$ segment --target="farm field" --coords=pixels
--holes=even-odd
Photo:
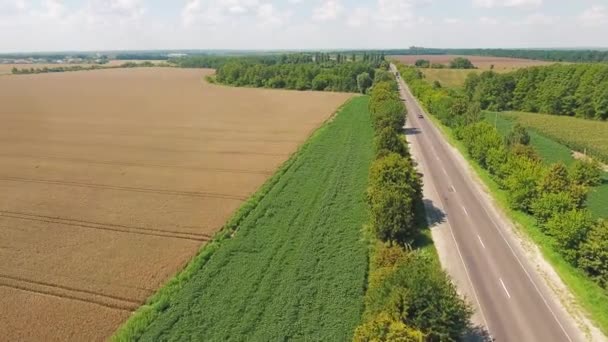
[[[307,142],[273,185],[241,223],[233,238],[224,241],[209,260],[204,249],[183,277],[171,286],[163,288],[150,303],[123,327],[114,338],[118,341],[146,340],[271,341],[290,340],[349,341],[362,313],[368,263],[367,246],[363,239],[363,226],[367,221],[364,197],[370,163],[373,159],[372,130],[366,97],[357,97],[348,103],[330,123],[323,127]]]
[[[351,94],[304,92],[222,87],[204,83],[202,79],[211,70],[164,68],[137,68],[0,77],[0,285],[0,336],[5,340],[90,341],[105,339],[153,293],[188,262],[244,201],[348,98]]]
[[[531,144],[545,162],[550,163],[562,162],[568,166],[575,160],[572,154],[572,150],[568,147],[560,142],[545,135],[544,131],[538,129],[537,126],[529,126],[529,131]],[[608,172],[604,172],[603,177],[603,183],[591,189],[588,195],[587,206],[596,217],[608,218]],[[554,119],[563,120],[565,117],[550,115],[519,113],[515,114],[511,113],[501,113],[485,112],[486,120],[492,124],[496,123],[497,130],[503,135],[507,135],[515,123],[519,115],[540,116],[545,119],[544,124],[550,124]],[[601,126],[602,122],[593,121],[573,118],[568,118],[575,120],[581,124],[586,125],[588,121],[593,124]],[[573,130],[578,132],[576,126],[571,126],[562,132],[566,132]]]
[[[422,68],[418,70],[420,70],[424,75],[427,80],[432,83],[437,80],[443,87],[460,87],[464,85],[467,76],[471,73],[481,73],[480,69],[440,69]]]
[[[428,60],[432,63],[436,63],[448,65],[450,61],[457,57],[461,57],[469,59],[478,69],[485,70],[490,70],[493,64],[493,70],[497,72],[508,71],[524,67],[553,64],[552,62],[516,58],[481,56],[449,55],[399,55],[395,56],[390,56],[387,58],[396,60],[406,64],[413,65],[417,59],[423,59]]]
[[[74,67],[72,66],[90,67],[95,64],[86,64],[82,63],[78,64],[40,64],[0,64],[0,75],[5,75],[12,74],[13,66],[19,69],[32,68],[42,68],[46,67],[50,68],[61,67]],[[110,67],[119,66],[125,63],[129,62],[138,63],[142,63],[146,60],[110,60],[108,63],[99,65],[97,66],[104,67]],[[161,61],[149,60],[156,64],[161,63],[165,63],[165,61]]]

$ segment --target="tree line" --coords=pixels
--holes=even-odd
[[[502,96],[499,92],[489,94],[485,93],[487,88],[481,87],[475,89],[477,95],[472,97],[464,91],[434,87],[425,81],[419,71],[414,68],[400,65],[399,69],[402,76],[423,105],[444,124],[453,128],[455,137],[462,141],[470,156],[478,165],[487,170],[499,187],[505,191],[511,208],[521,211],[534,217],[540,230],[549,237],[556,249],[566,261],[585,272],[588,276],[604,288],[608,288],[608,222],[604,220],[594,220],[585,205],[586,197],[590,187],[598,184],[601,180],[601,172],[597,163],[577,159],[569,169],[562,163],[545,165],[534,149],[529,144],[530,138],[525,128],[516,124],[506,138],[502,137],[495,127],[482,120],[480,109],[485,106],[478,101],[489,96]]]
[[[560,62],[573,62],[577,63],[590,62],[608,62],[608,50],[574,49],[480,49],[446,49],[415,47],[409,49],[395,50],[388,50],[384,52],[390,55],[458,55],[483,56],[530,59]]]
[[[470,74],[465,81],[465,93],[470,100],[480,103],[481,108],[497,111],[511,110],[573,116],[584,118],[604,120],[608,119],[608,64],[555,64],[557,65],[523,68],[509,73],[499,74],[490,71],[479,74]]]
[[[102,66],[95,64],[88,66],[77,65],[69,66],[64,66],[35,68],[32,67],[28,68],[20,68],[12,67],[12,74],[20,75],[25,74],[55,73],[61,72],[84,71],[97,70],[102,69],[125,68],[148,67],[155,67],[168,66],[165,64],[155,64],[151,62],[148,61],[140,63],[132,62],[127,62],[120,65],[112,66]]]
[[[447,67],[451,69],[476,69],[475,65],[467,58],[460,57],[456,57],[449,63]],[[428,68],[439,69],[446,68],[446,65],[439,63],[431,63],[430,60],[423,59],[419,59],[415,61],[415,66],[421,68]]]
[[[419,219],[422,196],[422,182],[409,153],[407,143],[402,132],[405,121],[405,108],[399,96],[397,84],[390,73],[376,79],[370,91],[369,111],[372,118],[375,134],[374,142],[376,158],[371,167],[366,196],[371,218],[372,247],[364,316],[354,335],[353,341],[455,341],[460,339],[468,328],[472,309],[464,300],[459,297],[454,286],[433,257],[429,254],[411,247],[420,235]]]

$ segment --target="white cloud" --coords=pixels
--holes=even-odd
[[[322,21],[334,20],[338,18],[343,12],[344,8],[339,0],[323,0],[319,6],[313,10],[313,20]]]
[[[369,8],[363,7],[356,7],[348,17],[346,22],[348,26],[353,27],[361,27],[367,25],[371,19],[371,16]]]
[[[499,22],[499,20],[495,18],[491,17],[483,16],[479,18],[479,20],[480,24],[485,25],[497,25]]]
[[[27,3],[23,0],[0,0],[0,17],[14,15],[23,13],[28,9]]]
[[[458,18],[445,18],[443,21],[444,23],[453,25],[454,24],[458,24],[462,23],[462,19]]]
[[[582,12],[578,17],[579,21],[584,25],[589,26],[599,26],[604,24],[608,24],[608,9],[605,7],[600,5],[596,5]]]
[[[546,15],[541,13],[536,13],[527,16],[524,21],[524,24],[533,25],[552,25],[557,23],[560,19],[559,17]]]
[[[292,11],[282,11],[278,10],[271,4],[263,4],[258,7],[257,11],[258,25],[264,27],[276,27],[283,26],[289,19],[292,15]]]
[[[497,8],[504,7],[509,8],[532,9],[540,7],[543,3],[543,0],[473,0],[473,6],[483,8]]]

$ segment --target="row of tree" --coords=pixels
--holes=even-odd
[[[447,66],[452,69],[476,69],[475,65],[468,59],[463,57],[455,57]],[[423,59],[419,59],[415,61],[415,66],[421,68],[428,68],[439,69],[446,68],[446,65],[439,63],[433,63],[429,60]]]
[[[496,128],[481,120],[479,99],[489,95],[481,92],[484,88],[476,88],[476,95],[472,98],[457,91],[434,87],[425,82],[419,72],[413,68],[400,66],[401,75],[407,80],[414,93],[428,110],[445,124],[454,128],[456,138],[462,141],[469,154],[480,166],[488,171],[500,187],[506,191],[511,207],[533,216],[542,232],[549,236],[564,259],[585,272],[605,289],[608,283],[608,222],[600,220],[596,222],[585,207],[586,198],[589,187],[599,184],[601,175],[598,165],[594,162],[576,161],[569,170],[561,163],[545,165],[534,150],[529,144],[530,138],[523,126],[515,125],[512,131],[504,139],[499,133]]]
[[[267,63],[252,60],[245,58],[229,60],[217,68],[216,80],[221,83],[238,86],[247,86],[273,88],[283,88],[301,90],[318,90],[352,92],[364,92],[369,85],[369,79],[375,78],[375,68],[387,62],[339,62],[332,60],[321,63],[312,62],[298,63],[285,63],[281,62]]]
[[[524,68],[505,74],[499,74],[489,71],[478,75],[473,73],[468,76],[465,83],[465,89],[468,99],[480,103],[482,109],[497,110],[512,110],[574,116],[585,118],[608,119],[608,64],[557,64],[555,65]]]
[[[416,220],[417,209],[421,204],[421,180],[410,157],[407,144],[402,133],[405,122],[405,108],[398,94],[397,83],[387,71],[383,76],[377,78],[370,92],[369,109],[374,128],[376,157],[370,170],[367,194],[367,201],[371,216],[371,229],[373,233],[373,247],[365,302],[366,306],[362,324],[355,330],[354,341],[458,341],[468,328],[472,308],[459,297],[454,286],[435,260],[427,253],[410,249],[420,232]]]
[[[555,49],[548,50],[538,49],[445,49],[414,47],[406,50],[387,50],[386,53],[392,55],[460,55],[517,58],[562,62],[608,62],[608,50],[595,50],[565,49],[561,50]]]

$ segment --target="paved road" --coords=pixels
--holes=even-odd
[[[418,162],[423,165],[426,192],[431,189],[436,196],[433,205],[441,213],[453,239],[456,257],[464,270],[464,276],[470,287],[468,291],[482,323],[496,341],[577,341],[581,339],[580,333],[561,307],[554,300],[551,293],[534,269],[527,261],[503,226],[501,219],[490,206],[481,191],[453,150],[423,111],[400,78],[401,93],[408,109],[408,128],[406,133]]]

